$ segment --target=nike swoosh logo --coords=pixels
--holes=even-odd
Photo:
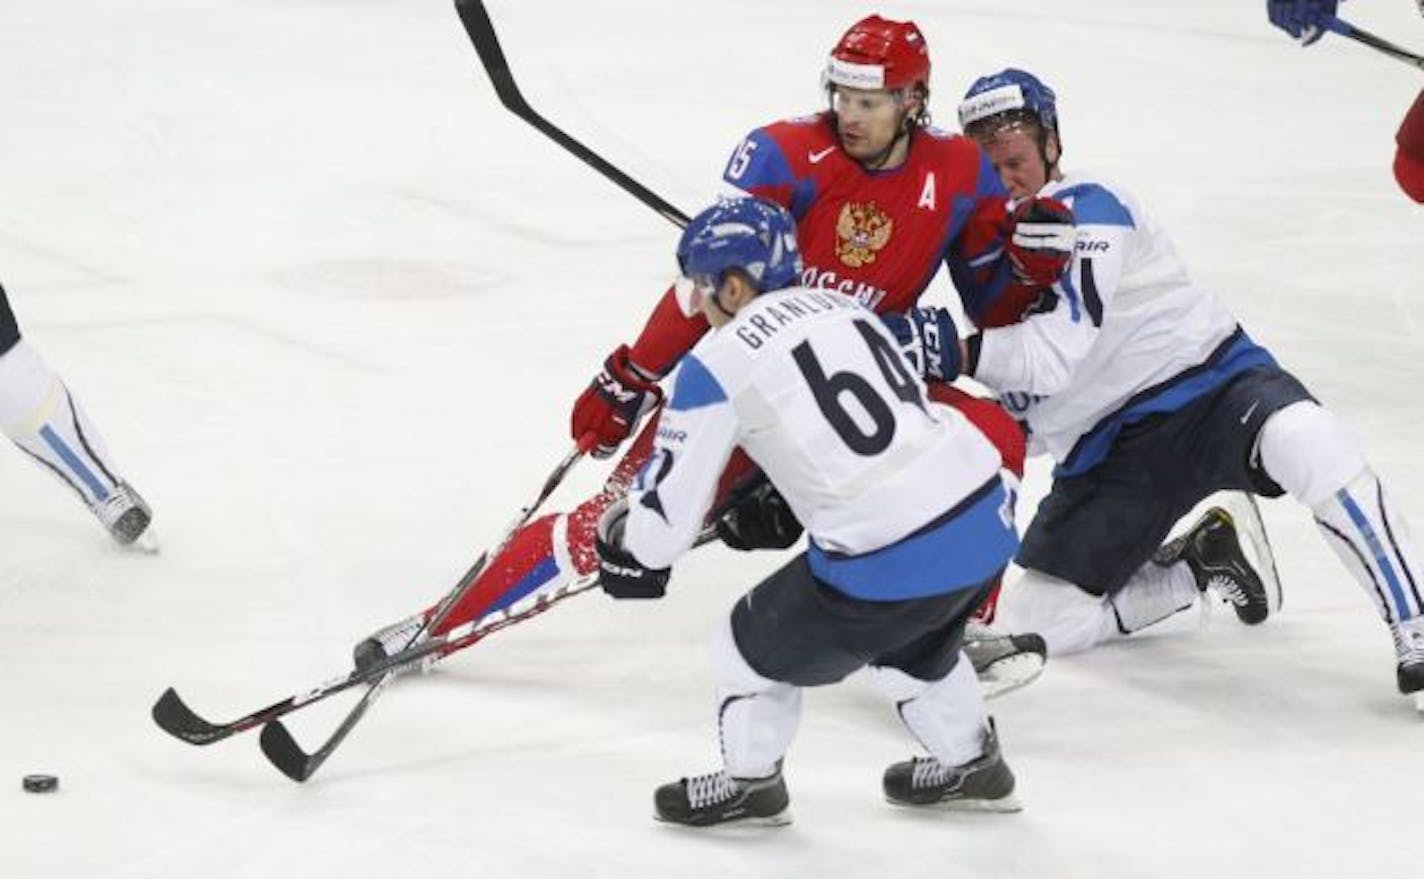
[[[808,152],[808,160],[813,164],[819,163],[830,154],[835,151],[836,147],[832,146],[818,152]]]
[[[1245,425],[1259,405],[1259,401],[1256,401],[1247,409],[1245,414],[1240,418],[1240,423]]]

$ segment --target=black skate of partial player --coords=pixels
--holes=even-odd
[[[1210,590],[1230,603],[1241,623],[1255,625],[1265,621],[1270,612],[1270,600],[1261,578],[1243,552],[1230,513],[1219,507],[1212,507],[1185,533],[1162,546],[1154,556],[1153,562],[1166,568],[1180,560],[1187,562],[1200,591]]]

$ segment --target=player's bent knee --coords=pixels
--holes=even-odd
[[[1034,632],[1043,637],[1051,655],[1063,655],[1088,649],[1101,641],[1107,611],[1102,598],[1087,592],[1071,582],[1036,571],[1028,570],[1015,582],[1005,587],[1000,599],[998,613],[1000,624],[1010,632]]]
[[[867,667],[866,671],[875,687],[893,702],[898,704],[919,698],[933,683],[918,679],[897,668],[873,665]]]
[[[752,668],[736,643],[729,614],[722,618],[715,630],[710,648],[712,664],[720,686],[729,691],[748,694],[770,690],[782,685],[781,683],[761,675]]]
[[[1313,401],[1302,401],[1286,407],[1270,416],[1262,427],[1258,442],[1260,464],[1267,475],[1300,502],[1313,509],[1342,489],[1368,468],[1359,441],[1336,415]]]

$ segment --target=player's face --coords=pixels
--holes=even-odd
[[[901,125],[901,104],[894,93],[884,90],[863,90],[837,86],[833,95],[833,108],[838,118],[841,145],[845,152],[858,161],[870,160],[882,155],[894,140]]]
[[[1032,132],[1022,127],[1011,127],[999,130],[979,140],[989,159],[1014,198],[1021,198],[1035,194],[1048,182],[1048,171],[1036,138]]]

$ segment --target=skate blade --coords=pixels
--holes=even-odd
[[[1416,710],[1424,714],[1424,691],[1419,691],[1412,694]]]
[[[1043,658],[1031,653],[1026,653],[1007,657],[991,664],[979,678],[982,695],[985,700],[991,700],[1028,685],[1040,677],[1046,664]]]
[[[924,804],[908,803],[886,797],[888,803],[906,809],[977,813],[1012,813],[1022,811],[1022,804],[1015,795],[1011,794],[997,799],[951,799]]]
[[[700,825],[681,822],[666,818],[655,812],[652,817],[659,823],[675,827],[685,827],[689,829],[702,831],[723,828],[731,829],[753,827],[779,827],[791,824],[793,819],[789,808],[770,816],[744,816],[712,824]]]

